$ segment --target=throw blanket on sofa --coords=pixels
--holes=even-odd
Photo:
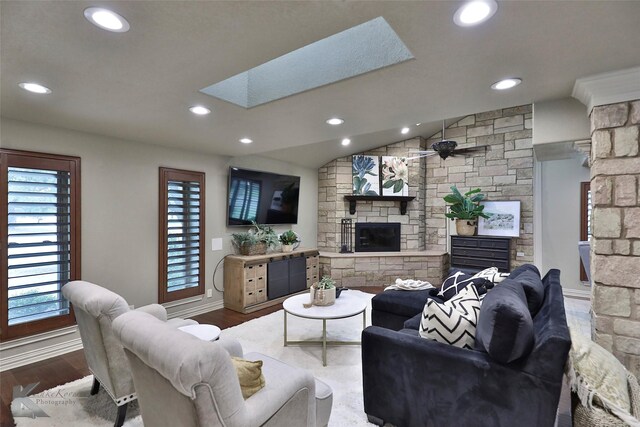
[[[430,282],[417,280],[408,279],[402,280],[404,279],[397,278],[394,284],[388,286],[383,290],[405,290],[410,291],[425,290],[435,288]]]

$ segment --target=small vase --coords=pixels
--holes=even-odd
[[[475,235],[476,230],[476,226],[477,220],[456,219],[456,230],[458,235],[465,236],[471,236]]]
[[[328,289],[317,289],[314,284],[310,290],[310,300],[313,305],[322,306],[327,306],[335,304],[336,294],[336,289],[335,287]]]
[[[282,247],[282,252],[287,253],[292,252],[293,250],[294,245],[292,244],[282,244],[281,249]]]

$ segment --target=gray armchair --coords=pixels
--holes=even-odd
[[[83,344],[85,356],[89,369],[94,376],[94,381],[91,394],[97,394],[101,385],[113,400],[118,408],[115,426],[120,427],[124,421],[128,403],[137,398],[129,366],[122,347],[113,334],[111,324],[114,319],[121,315],[130,311],[129,305],[121,296],[109,290],[89,282],[81,281],[72,281],[63,286],[62,291],[65,298],[72,304]],[[167,320],[167,314],[165,308],[157,304],[153,304],[137,309],[146,312],[173,328],[198,323],[192,320],[176,319]]]
[[[310,372],[287,365],[279,361],[258,353],[242,354],[242,348],[236,340],[223,338],[213,342],[204,341],[181,331],[173,329],[148,314],[132,311],[117,318],[113,323],[114,334],[121,342],[131,366],[144,423],[153,427],[174,426],[188,427],[205,426],[246,427],[263,426],[327,426],[330,415],[332,402],[332,392],[329,386],[314,378]],[[266,386],[244,401],[240,385],[230,355],[252,360],[262,360]]]

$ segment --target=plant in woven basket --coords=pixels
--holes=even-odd
[[[274,230],[270,227],[252,222],[253,225],[251,229],[246,232],[232,234],[232,242],[240,252],[242,255],[253,255],[264,254],[269,247],[275,246],[278,242],[278,237]]]

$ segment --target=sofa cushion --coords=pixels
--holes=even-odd
[[[420,328],[420,324],[422,319],[422,313],[419,313],[415,315],[415,316],[404,322],[404,329],[408,329],[417,330]]]
[[[540,278],[541,276],[540,272],[538,269],[535,265],[531,264],[523,264],[515,269],[510,273],[509,278],[514,279],[518,277],[521,274],[527,271],[531,271],[536,273]]]
[[[427,298],[434,298],[433,294],[437,294],[437,289],[414,291],[396,290],[388,290],[376,295],[372,300],[372,309],[374,310],[392,313],[410,318],[421,312],[426,302]]]
[[[545,292],[544,286],[541,278],[532,270],[527,270],[518,275],[514,280],[522,285],[526,296],[527,305],[532,318],[535,317],[542,306],[544,298]]]
[[[480,277],[476,278],[472,275],[470,275],[458,270],[445,279],[438,293],[438,295],[446,301],[450,299],[469,285],[475,285],[479,295],[485,293],[487,289],[493,287],[494,284],[485,279]]]
[[[534,342],[534,334],[532,318],[527,305],[526,295],[521,284],[511,279],[507,279],[486,295],[481,308],[475,338],[475,348],[486,352],[495,360],[502,363],[508,363],[527,355],[531,352]]]
[[[478,314],[480,310],[480,303],[477,288],[472,284],[470,284],[456,295],[444,303],[440,303],[432,299],[427,300],[423,312],[419,332],[421,337],[463,348],[473,349]]]

